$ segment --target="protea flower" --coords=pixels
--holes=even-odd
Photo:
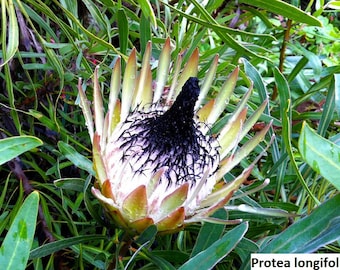
[[[93,161],[97,183],[92,189],[93,194],[98,198],[116,224],[131,234],[139,234],[152,224],[156,225],[159,233],[169,233],[178,231],[191,223],[209,220],[212,213],[225,205],[248,176],[257,160],[231,182],[225,183],[222,177],[241,161],[265,137],[269,124],[241,147],[240,142],[256,122],[266,106],[266,102],[246,121],[247,108],[246,103],[251,93],[251,89],[245,94],[225,126],[219,129],[218,134],[211,134],[211,128],[225,110],[226,104],[233,92],[238,76],[238,67],[232,72],[220,90],[216,98],[204,104],[207,93],[213,81],[218,61],[218,55],[214,59],[210,69],[201,85],[197,78],[198,64],[198,50],[196,49],[181,73],[180,71],[182,56],[179,55],[175,66],[171,66],[170,56],[171,52],[170,40],[167,39],[160,55],[155,81],[153,79],[150,65],[151,43],[147,46],[143,59],[141,70],[137,73],[136,49],[132,50],[127,62],[122,83],[121,82],[121,61],[119,57],[113,68],[108,108],[104,117],[103,101],[98,79],[98,67],[94,72],[94,81],[93,118],[89,103],[79,83],[80,104],[82,108],[93,146]]]

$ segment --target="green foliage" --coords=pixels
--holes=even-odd
[[[13,221],[9,229],[1,246],[0,251],[0,263],[4,269],[25,269],[28,259],[30,250],[34,237],[36,225],[36,220],[38,211],[39,197],[39,193],[35,191],[29,195],[20,208]]]
[[[138,1],[124,1],[92,0],[72,1],[9,0],[1,2],[1,21],[0,82],[3,90],[0,94],[0,169],[0,237],[1,241],[0,265],[13,269],[10,261],[21,261],[16,265],[22,269],[55,269],[59,264],[75,269],[190,269],[204,257],[205,268],[232,269],[247,268],[250,252],[338,252],[339,194],[338,165],[340,98],[339,27],[338,2],[311,1],[306,10],[294,4],[301,1],[245,1],[194,1]],[[181,54],[184,65],[197,46],[200,54],[198,76],[202,84],[216,53],[220,56],[215,78],[217,87],[210,90],[206,101],[218,94],[219,89],[235,66],[239,66],[240,74],[235,91],[219,122],[224,124],[250,85],[254,88],[248,103],[248,115],[253,114],[266,98],[271,98],[260,119],[265,123],[272,121],[273,125],[266,140],[272,142],[268,154],[259,161],[249,180],[250,186],[246,184],[236,193],[228,211],[221,210],[214,218],[243,219],[243,223],[236,226],[206,223],[193,225],[175,235],[157,236],[153,226],[136,239],[128,239],[123,231],[109,223],[99,204],[89,191],[93,183],[91,144],[79,105],[78,84],[81,77],[87,97],[92,98],[91,80],[97,65],[100,83],[108,90],[113,66],[118,56],[122,57],[123,67],[133,47],[137,48],[138,67],[148,42],[152,40],[152,72],[155,77],[161,47],[168,36],[171,40],[173,60]],[[251,154],[243,160],[240,167],[223,177],[229,182],[254,160]],[[13,232],[27,224],[27,233],[24,240],[19,239],[23,231]],[[264,142],[254,149],[258,155],[266,146]],[[242,204],[250,205],[254,211],[242,211]],[[266,187],[261,186],[267,178],[271,181]],[[263,187],[254,193],[248,192],[255,187]],[[31,189],[36,190],[24,200],[24,194],[30,193]],[[252,131],[261,130],[261,126],[255,125]],[[267,208],[278,210],[271,215]],[[6,254],[8,245],[12,252]],[[38,202],[40,209],[37,223]]]
[[[339,229],[339,223],[340,211],[337,206],[339,203],[340,195],[338,194],[318,207],[309,215],[299,220],[284,231],[272,237],[268,237],[268,239],[264,239],[256,252],[261,253],[310,253],[314,252],[328,244],[338,240],[340,236],[336,233]],[[250,254],[248,254],[248,258],[243,263],[241,269],[249,269],[250,265],[249,264]]]
[[[16,137],[5,138],[0,140],[0,165],[1,165],[7,162],[23,153],[39,146],[43,144],[43,143],[40,139],[30,136],[14,136]]]
[[[340,147],[330,141],[325,139],[319,135],[314,131],[307,125],[303,125],[299,142],[299,149],[301,154],[303,158],[313,169],[315,171],[329,181],[340,191],[340,180],[338,177],[338,173],[340,173]]]
[[[246,232],[248,228],[247,223],[242,223],[223,235],[223,237],[210,245],[205,249],[201,252],[193,257],[184,264],[178,269],[183,270],[187,270],[195,268],[198,264],[203,269],[211,269],[221,260],[231,252],[242,238]]]
[[[95,173],[93,170],[92,166],[92,162],[88,159],[77,152],[73,147],[62,141],[58,142],[58,147],[62,155],[68,159],[76,166],[81,169],[88,171],[90,174],[95,175]]]
[[[329,200],[321,205],[308,216],[301,219],[292,225],[283,232],[279,234],[271,241],[261,245],[259,252],[262,253],[310,253],[314,252],[320,248],[339,239],[340,236],[335,232],[339,230],[340,224],[339,225],[340,210],[337,206],[340,201],[340,195],[338,195]]]
[[[18,49],[19,43],[19,32],[18,21],[15,12],[15,8],[12,0],[7,2],[3,1],[1,2],[2,18],[2,29],[8,29],[8,31],[2,31],[1,34],[2,52],[3,60],[0,66],[1,67],[7,64],[14,55]]]
[[[321,22],[316,19],[315,17],[311,16],[308,14],[299,9],[294,6],[282,1],[276,0],[271,1],[269,2],[265,0],[242,0],[239,2],[243,3],[264,9],[264,10],[277,14],[281,15],[297,22],[304,23],[308,25],[317,26],[321,26]]]

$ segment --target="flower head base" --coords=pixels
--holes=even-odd
[[[157,78],[155,82],[156,88],[152,91],[150,66],[151,44],[147,47],[139,77],[136,81],[136,53],[133,49],[128,61],[123,80],[121,101],[117,98],[120,91],[120,59],[118,59],[113,71],[108,111],[104,117],[101,95],[99,88],[97,69],[94,78],[94,121],[86,98],[79,83],[81,103],[90,135],[93,141],[93,160],[99,187],[92,189],[93,193],[103,204],[109,214],[117,224],[132,234],[140,233],[154,223],[160,233],[171,233],[179,230],[189,223],[207,220],[212,213],[227,203],[233,193],[244,181],[250,173],[256,161],[231,183],[226,184],[221,181],[222,177],[236,165],[262,140],[268,129],[269,125],[240,148],[237,148],[241,140],[257,120],[266,106],[266,102],[246,121],[246,103],[251,91],[247,93],[225,127],[215,136],[208,135],[210,126],[212,126],[224,110],[225,102],[232,93],[238,76],[238,68],[231,74],[221,90],[217,98],[202,106],[205,95],[212,81],[217,64],[217,56],[211,69],[212,75],[207,77],[201,91],[196,77],[198,58],[198,50],[193,54],[180,77],[174,76],[168,94],[164,94],[167,73],[170,68],[170,41],[168,38],[163,49],[158,67]]]

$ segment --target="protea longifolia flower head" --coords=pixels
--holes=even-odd
[[[140,72],[137,71],[136,51],[133,49],[127,61],[123,79],[121,84],[121,61],[119,57],[113,67],[108,108],[104,117],[103,101],[98,78],[98,67],[94,72],[94,82],[93,117],[88,101],[79,82],[80,102],[93,145],[93,160],[97,183],[92,189],[93,194],[98,198],[116,224],[131,234],[138,234],[152,224],[156,225],[159,233],[171,233],[182,229],[186,224],[209,220],[209,216],[228,202],[237,188],[247,179],[257,159],[230,183],[223,182],[223,176],[239,163],[264,137],[269,127],[267,126],[240,147],[240,142],[256,122],[266,106],[266,101],[246,120],[247,101],[251,93],[251,89],[246,93],[224,127],[218,129],[218,134],[211,134],[211,128],[225,110],[226,104],[233,92],[238,76],[238,67],[232,72],[219,91],[216,98],[204,104],[207,93],[213,81],[218,62],[218,55],[214,58],[211,67],[202,83],[196,78],[198,69],[198,49],[194,52],[180,73],[182,55],[179,55],[175,65],[171,66],[171,53],[170,40],[167,39],[160,55],[155,81],[153,79],[150,65],[151,51],[151,43],[147,45]],[[174,75],[170,77],[169,74],[173,69]]]

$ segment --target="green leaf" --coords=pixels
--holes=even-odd
[[[152,250],[152,255],[159,257],[160,257],[171,263],[176,264],[182,264],[186,262],[189,258],[189,256],[187,253],[180,251],[167,249],[159,250],[154,250],[156,249]],[[160,269],[159,267],[158,269]]]
[[[70,20],[76,25],[90,38],[98,42],[98,44],[99,44],[105,47],[105,48],[113,51],[119,55],[121,55],[124,60],[126,57],[110,43],[98,37],[93,33],[85,28],[83,25],[73,14],[63,7],[57,2],[55,2],[62,10],[62,11],[65,15]],[[43,4],[43,2],[39,1],[39,3]]]
[[[231,252],[240,241],[242,239],[248,228],[248,223],[243,223],[229,231],[220,239],[215,242],[209,247],[192,258],[178,269],[181,270],[188,270],[195,269],[199,266],[200,269],[211,269],[221,260]]]
[[[165,2],[162,3],[164,4],[184,17],[203,26],[213,29],[216,33],[223,41],[227,46],[235,50],[241,55],[246,55],[258,58],[266,59],[265,57],[252,51],[232,37],[231,32],[232,34],[253,35],[252,33],[241,31],[243,32],[237,31],[237,32],[233,29],[222,26],[217,23],[214,19],[205,9],[201,4],[194,0],[191,0],[192,4],[194,4],[197,9],[201,12],[202,16],[204,16],[204,20],[197,18],[197,15],[193,16],[186,13],[177,8],[174,7]],[[269,35],[265,37],[271,38]]]
[[[59,188],[61,188],[67,190],[71,190],[79,192],[81,192],[84,190],[85,180],[81,178],[62,178],[64,179],[59,179],[54,181],[54,185]]]
[[[144,14],[143,13],[140,19],[140,38],[141,54],[144,55],[148,42],[152,40],[150,22]]]
[[[6,34],[6,30],[1,30],[2,34],[1,39],[3,55],[3,60],[0,64],[0,68],[9,62],[15,54],[18,48],[19,42],[19,35],[18,20],[16,16],[13,1],[9,0],[9,1],[1,1],[2,19],[2,29],[7,29],[7,36]],[[6,7],[6,2],[8,3]],[[6,20],[8,16],[8,21]],[[7,10],[7,15],[6,13]]]
[[[216,224],[208,222],[205,222],[200,231],[191,255],[191,257],[195,256],[200,252],[206,249],[207,248],[220,238],[225,228],[225,224]],[[227,219],[227,215],[225,210],[224,209],[220,209],[212,215],[213,217],[218,219],[225,220]]]
[[[337,10],[339,10],[340,8],[340,1],[333,0],[329,2],[328,2],[325,7],[331,8]]]
[[[334,74],[335,90],[335,109],[339,117],[340,115],[340,74]]]
[[[32,244],[36,225],[36,220],[38,211],[39,197],[39,193],[35,191],[30,194],[24,202],[14,219],[12,224],[6,236],[4,241],[1,246],[0,251],[0,261],[1,269],[15,270],[20,269],[25,269],[29,256],[30,249]]]
[[[151,25],[156,28],[157,26],[156,18],[152,7],[150,2],[147,0],[141,0],[138,2],[143,14],[146,18],[150,20]]]
[[[305,23],[312,26],[322,26],[321,22],[319,20],[312,16],[304,12],[296,7],[285,2],[280,0],[270,0],[272,1],[264,0],[240,0],[239,3],[244,3],[253,6],[258,7],[273,13],[275,14],[279,14],[290,19],[298,22]]]
[[[329,127],[330,123],[334,120],[335,102],[335,77],[337,76],[334,76],[334,81],[333,79],[328,87],[327,96],[324,104],[323,107],[321,118],[318,126],[317,133],[322,136],[325,136]]]
[[[93,175],[95,175],[93,168],[92,162],[87,158],[76,151],[73,147],[66,143],[62,141],[58,141],[58,147],[61,153],[77,167],[86,171]]]
[[[298,221],[286,229],[267,244],[261,247],[259,253],[311,253],[326,245],[340,239],[340,210],[339,206],[340,202],[340,193],[318,207],[308,216]]]
[[[95,241],[107,238],[108,237],[104,235],[100,235],[94,234],[96,235],[89,235],[77,236],[59,240],[57,241],[46,244],[32,250],[30,254],[30,259],[32,259],[44,257],[60,250],[66,248],[68,248],[74,245],[87,242]]]
[[[255,90],[256,88],[258,92],[260,97],[260,103],[262,103],[266,100],[268,99],[268,94],[264,81],[259,72],[247,59],[243,58],[242,61],[244,64],[244,68],[247,76],[252,80],[254,87]],[[270,113],[269,104],[265,107],[264,113],[270,115]]]
[[[128,23],[127,17],[125,12],[124,9],[119,9],[117,13],[117,19],[118,27],[119,39],[120,51],[124,54],[126,54],[128,45],[129,28]]]
[[[47,32],[46,34],[51,36],[52,39],[57,42],[59,41],[58,37],[53,29],[49,23],[49,20],[45,21],[37,12],[37,11],[33,9],[30,5],[21,2],[18,6],[20,7],[18,8],[22,8],[21,11],[23,15],[27,14],[27,17],[31,18],[38,26],[39,24],[40,31],[42,32],[43,30]],[[24,57],[23,53],[29,53],[27,52],[22,52],[21,50],[20,54]],[[39,6],[46,11],[46,10],[43,5]],[[45,54],[42,55],[45,57]],[[37,53],[37,57],[39,57],[38,55]]]
[[[57,124],[49,118],[48,117],[44,115],[40,112],[36,110],[30,109],[29,112],[29,114],[37,119],[45,126],[49,129],[57,132],[59,131],[58,128]]]
[[[235,253],[237,253],[240,258],[242,262],[246,262],[249,258],[251,254],[256,252],[259,250],[259,246],[254,242],[251,240],[244,237],[235,248]]]
[[[292,112],[290,103],[291,99],[290,90],[288,83],[282,73],[275,67],[273,70],[276,84],[278,89],[280,89],[279,93],[282,123],[282,136],[283,140],[282,149],[285,149],[289,157],[294,170],[297,177],[303,187],[314,201],[315,203],[319,204],[318,199],[314,195],[309,188],[298,167],[293,151],[292,140],[291,141],[292,133],[292,125],[291,127]],[[284,176],[283,173],[287,171],[283,166],[281,169],[281,175]]]
[[[39,139],[35,137],[31,136],[15,136],[13,137],[5,138],[0,140],[0,165],[4,164],[5,162],[9,161],[14,158],[25,152],[30,150],[43,144],[43,142]]]
[[[141,233],[135,241],[137,244],[142,245],[148,242],[153,240],[156,237],[157,233],[157,226],[155,225],[151,225]]]
[[[305,123],[304,123],[302,128],[301,135],[299,139],[299,149],[302,157],[313,169],[315,171],[321,175],[335,186],[340,191],[340,147],[334,143],[324,138],[319,135]]]

